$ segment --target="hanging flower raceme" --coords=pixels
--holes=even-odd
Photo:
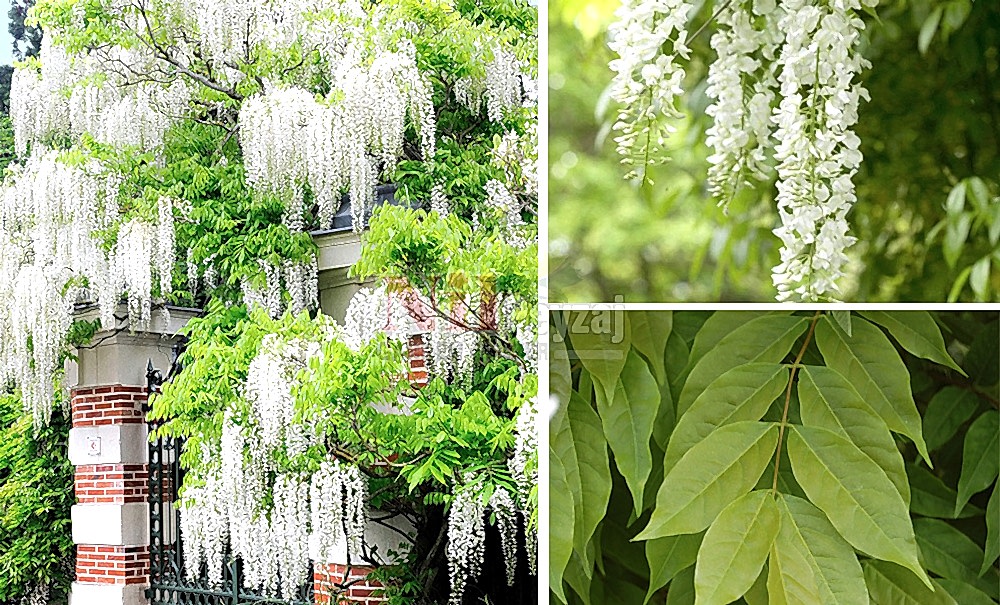
[[[31,411],[35,428],[46,424],[51,414],[54,400],[54,382],[52,378],[56,371],[63,340],[71,325],[71,303],[61,295],[61,284],[56,276],[46,274],[42,267],[35,265],[26,265],[19,271],[15,280],[8,287],[13,286],[9,299],[13,304],[10,315],[9,334],[0,334],[0,339],[12,339],[5,347],[4,354],[13,356],[16,361],[12,377],[21,388],[21,395],[26,409]]]
[[[296,457],[321,442],[314,425],[297,417],[294,393],[300,370],[308,366],[309,360],[322,354],[319,342],[302,339],[284,340],[276,334],[269,334],[260,342],[259,351],[250,364],[242,391],[244,401],[224,411],[221,438],[204,446],[205,479],[186,481],[181,518],[187,533],[185,545],[193,560],[196,574],[201,560],[208,564],[210,581],[222,583],[222,567],[215,564],[215,558],[228,544],[232,553],[243,560],[244,584],[270,595],[292,598],[301,584],[308,581],[308,561],[334,562],[345,547],[352,556],[360,555],[367,521],[367,482],[358,467],[335,460],[325,460],[313,474],[294,473],[278,466],[277,459]]]
[[[216,474],[210,474],[204,480],[202,485],[188,485],[185,490],[184,503],[180,517],[180,526],[182,543],[188,563],[185,567],[186,577],[192,581],[199,579],[202,562],[207,566],[208,578],[216,587],[221,585],[223,573],[223,551],[229,535],[224,494],[220,488],[223,480]]]
[[[781,263],[773,269],[773,282],[778,290],[778,300],[812,301],[834,296],[838,293],[837,280],[843,276],[848,259],[846,251],[855,241],[848,233],[846,216],[856,199],[852,179],[861,163],[860,140],[852,129],[857,121],[859,100],[868,98],[867,91],[853,80],[869,64],[857,51],[864,22],[854,13],[862,7],[858,0],[814,1],[786,0],[781,4],[785,13],[778,27],[786,34],[778,60],[782,100],[773,115],[778,166],[777,202],[782,225],[774,232],[782,240]]]
[[[310,511],[309,494],[310,484],[293,475],[283,474],[276,478],[273,489],[274,505],[272,512],[272,536],[277,541],[274,545],[277,556],[277,564],[281,585],[280,596],[285,599],[293,599],[297,594],[299,585],[308,578],[309,566],[309,531]]]
[[[525,100],[524,82],[527,77],[522,71],[522,64],[513,53],[506,50],[499,44],[493,44],[491,51],[491,59],[483,65],[484,76],[467,76],[457,79],[453,88],[455,99],[474,114],[480,114],[484,108],[489,119],[494,122],[500,122],[508,116],[510,112],[522,106]]]
[[[446,549],[451,590],[449,604],[461,604],[468,584],[479,577],[485,553],[486,531],[486,516],[489,509],[496,518],[501,540],[501,549],[504,556],[507,584],[513,587],[516,571],[518,523],[518,506],[510,493],[502,487],[497,488],[486,503],[474,487],[472,474],[465,474],[465,484],[456,487],[447,518],[447,533],[448,543]],[[534,537],[525,524],[530,573],[536,574],[536,558]]]
[[[499,216],[500,227],[506,241],[514,247],[525,248],[534,242],[526,235],[524,228],[526,224],[521,215],[522,205],[504,184],[496,180],[489,180],[486,185],[486,195],[485,205],[488,210]],[[473,228],[478,229],[479,217],[474,217]]]
[[[518,531],[517,508],[513,499],[506,489],[499,487],[494,491],[489,503],[496,517],[501,539],[501,544],[505,565],[507,585],[513,587],[516,573],[517,551],[517,535]]]
[[[352,298],[346,311],[342,339],[352,350],[358,351],[372,339],[381,334],[385,334],[388,338],[405,342],[411,331],[414,321],[410,314],[404,297],[390,291],[383,285],[375,288],[361,288]]]
[[[284,261],[280,267],[267,260],[258,260],[264,284],[255,285],[250,277],[244,277],[241,283],[244,304],[249,308],[262,308],[273,318],[277,318],[287,309],[294,314],[318,307],[318,270],[317,261],[314,256],[311,262],[302,262]],[[190,264],[188,270],[189,284],[193,276],[197,281],[197,266],[192,269]],[[212,287],[209,273],[206,269],[205,280],[207,286]],[[282,295],[286,289],[290,299],[286,306]]]
[[[26,408],[31,410],[39,427],[49,418],[53,397],[53,382],[58,359],[71,324],[74,302],[98,302],[103,327],[116,327],[115,312],[123,292],[127,292],[130,324],[135,330],[149,323],[154,281],[153,263],[161,292],[169,292],[173,257],[172,205],[161,199],[158,225],[135,219],[121,225],[110,251],[103,250],[96,235],[111,228],[120,219],[117,199],[121,178],[94,160],[60,158],[59,153],[35,151],[23,166],[15,166],[3,189],[0,213],[0,299],[0,358],[0,382],[13,379],[22,390]]]
[[[66,133],[69,129],[69,108],[62,90],[76,80],[72,76],[69,56],[63,48],[54,44],[49,36],[44,36],[38,58],[42,65],[40,71],[30,62],[15,69],[12,76],[10,96],[11,102],[10,114],[13,125],[16,153],[20,156],[27,155],[28,147],[42,143],[47,137]]]
[[[160,149],[165,132],[185,115],[194,92],[192,86],[184,78],[174,77],[164,83],[149,81],[131,81],[122,74],[148,73],[154,70],[152,56],[139,50],[114,47],[96,49],[87,54],[71,54],[45,36],[39,58],[41,70],[29,63],[16,69],[12,78],[11,99],[11,115],[14,127],[16,152],[23,157],[30,145],[41,145],[49,138],[69,135],[78,138],[87,132],[98,141],[110,145],[133,146],[146,151]]]
[[[513,109],[520,107],[522,100],[522,87],[520,63],[514,54],[505,50],[498,44],[493,47],[493,58],[486,66],[485,95],[488,115],[490,120],[494,122],[499,122]]]
[[[480,337],[477,332],[457,326],[443,318],[436,318],[432,329],[427,336],[427,350],[433,372],[444,379],[455,381],[461,384],[470,384],[472,379],[475,355],[480,345]]]
[[[710,164],[708,175],[709,189],[721,205],[727,205],[737,191],[750,181],[766,179],[768,152],[771,146],[771,109],[777,86],[774,70],[775,55],[780,39],[773,0],[729,3],[717,15],[718,30],[712,37],[711,44],[718,57],[709,67],[707,95],[715,100],[705,111],[714,118],[714,123],[706,132],[706,143],[715,150],[708,160]]]
[[[688,0],[626,0],[616,12],[616,20],[609,29],[609,47],[619,56],[611,61],[610,66],[615,73],[611,88],[611,97],[621,105],[614,129],[620,133],[615,140],[624,165],[638,165],[643,173],[651,159],[662,155],[666,138],[674,129],[662,119],[681,117],[676,107],[675,98],[681,94],[685,71],[677,62],[677,57],[689,58],[686,23],[692,7]]]
[[[185,0],[176,3],[180,16],[194,21],[197,25],[198,38],[206,59],[210,60],[222,76],[233,83],[241,80],[245,75],[234,67],[245,62],[263,47],[274,51],[286,51],[297,42],[302,42],[307,49],[315,48],[332,55],[341,47],[352,22],[363,18],[365,13],[360,2],[353,0]]]
[[[485,552],[485,527],[484,523],[485,507],[478,494],[471,489],[459,489],[455,495],[448,514],[447,527],[448,544],[446,550],[451,590],[449,604],[461,605],[468,581],[478,577]]]
[[[283,200],[286,208],[285,223],[292,229],[302,229],[303,189],[307,184],[318,207],[321,226],[329,226],[340,204],[342,189],[349,189],[355,230],[363,229],[366,214],[374,201],[375,187],[381,173],[391,173],[403,151],[403,142],[407,124],[412,124],[420,135],[422,156],[433,158],[435,145],[435,125],[430,83],[417,69],[413,45],[401,44],[402,51],[383,51],[367,62],[342,60],[333,76],[332,93],[322,102],[306,91],[298,88],[272,88],[247,100],[240,109],[240,129],[248,182],[257,192],[276,196]]]
[[[318,471],[313,474],[310,490],[311,524],[316,549],[312,557],[319,562],[337,562],[338,546],[346,544],[349,552],[355,556],[360,553],[365,528],[367,521],[366,499],[367,489],[365,480],[357,467],[336,461],[323,463]]]
[[[536,196],[538,187],[537,176],[537,127],[532,127],[529,131],[522,135],[510,130],[503,136],[493,153],[494,159],[493,163],[503,169],[506,183],[511,188],[524,190],[529,196]]]
[[[848,249],[856,240],[848,234],[846,216],[856,199],[852,179],[861,163],[860,140],[854,132],[860,100],[869,98],[866,90],[854,80],[869,64],[858,52],[864,23],[857,14],[864,7],[875,7],[877,0],[781,0],[736,0],[718,4],[714,15],[718,28],[711,41],[718,58],[709,68],[707,95],[714,100],[706,111],[715,121],[705,134],[713,152],[709,159],[709,190],[725,206],[743,185],[768,178],[770,151],[777,163],[777,203],[781,226],[773,231],[782,242],[781,261],[771,274],[778,300],[815,301],[839,295],[838,280],[844,276]],[[624,163],[634,163],[637,157],[645,164],[663,153],[662,141],[669,128],[658,124],[659,117],[678,117],[673,97],[681,93],[683,70],[674,64],[677,54],[686,58],[684,25],[689,9],[682,0],[661,0],[657,2],[626,2],[618,12],[618,20],[610,29],[610,47],[620,56],[610,63],[616,74],[611,93],[622,106],[615,128],[623,133],[617,139]]]

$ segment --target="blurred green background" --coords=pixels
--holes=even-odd
[[[841,282],[845,301],[992,301],[1000,290],[1000,149],[1000,0],[882,0],[876,20],[868,15],[864,54],[874,65],[861,76],[873,99],[862,106],[858,131],[866,160],[855,179],[859,200],[848,218],[859,243],[850,249],[852,272]],[[710,101],[704,94],[707,66],[715,57],[709,45],[711,25],[694,42],[681,108],[686,115],[669,143],[670,161],[650,171],[655,185],[642,189],[622,178],[626,171],[618,161],[609,127],[617,111],[607,92],[612,75],[605,33],[619,0],[551,0],[549,24],[549,288],[551,302],[627,301],[774,301],[770,270],[778,261],[778,240],[770,231],[778,224],[773,181],[741,194],[724,215],[705,188],[708,155],[703,136],[711,121],[704,113]],[[705,0],[689,27],[693,31],[706,21],[715,7],[713,0]]]

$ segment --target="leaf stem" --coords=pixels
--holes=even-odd
[[[776,492],[778,480],[781,454],[785,430],[788,423],[788,417],[792,388],[797,370],[800,366],[801,361],[810,342],[817,323],[822,314],[822,311],[816,311],[812,319],[810,326],[803,343],[793,363],[786,389],[783,413],[779,430],[779,437],[776,452],[774,466],[774,472],[772,486],[772,492]]]
[[[726,0],[723,4],[719,6],[707,20],[693,33],[688,36],[684,41],[684,45],[687,46],[703,32],[709,24],[716,20],[719,15],[731,4],[733,0]]]

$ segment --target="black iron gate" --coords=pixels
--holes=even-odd
[[[180,534],[180,512],[174,505],[183,475],[179,462],[182,441],[171,436],[149,442],[149,481],[151,585],[147,592],[151,605],[167,604],[232,605],[263,603],[291,605],[314,605],[312,581],[300,587],[296,598],[289,601],[261,595],[242,587],[241,560],[228,556],[222,587],[213,588],[206,578],[204,566],[200,571],[198,580],[187,580],[184,556]],[[157,427],[150,424],[150,431]]]

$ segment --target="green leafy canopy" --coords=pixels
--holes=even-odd
[[[602,595],[645,594],[645,603],[727,604],[997,603],[1000,595],[997,501],[1000,407],[996,374],[986,368],[998,363],[996,352],[979,337],[1000,321],[996,313],[887,311],[785,312],[623,312],[612,326],[598,326],[588,312],[553,312],[551,332],[560,336],[550,382],[563,394],[551,426],[553,498],[550,584],[555,600],[569,604],[601,602]]]

